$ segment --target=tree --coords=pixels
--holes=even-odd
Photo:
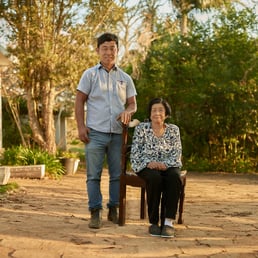
[[[97,59],[94,53],[96,34],[104,28],[102,24],[108,24],[117,19],[114,11],[112,7],[117,7],[112,1],[94,1],[90,1],[89,5],[83,4],[83,1],[69,0],[51,1],[53,0],[43,1],[32,0],[28,1],[13,1],[1,1],[0,10],[0,18],[4,19],[11,30],[9,37],[9,46],[8,50],[15,59],[16,70],[18,71],[20,87],[24,89],[27,102],[29,121],[33,136],[33,140],[43,149],[51,153],[56,153],[54,114],[58,109],[58,105],[66,105],[68,100],[73,101],[70,97],[75,90],[75,86],[78,82],[80,75],[85,68],[94,64]],[[98,14],[98,16],[103,18],[99,20],[93,19],[95,10]],[[57,98],[62,99],[58,104]]]
[[[137,40],[137,33],[134,32],[138,30],[138,25],[140,22],[141,17],[140,16],[141,5],[140,3],[135,5],[129,6],[128,5],[128,0],[127,0],[123,2],[123,5],[125,10],[123,19],[122,19],[118,22],[117,27],[119,32],[120,42],[120,49],[123,53],[121,58],[120,59],[120,65],[123,67],[128,67],[130,63],[133,67],[137,66],[137,61],[132,54],[133,52],[132,50],[133,46],[132,46]]]
[[[156,31],[159,18],[158,15],[158,9],[161,5],[159,0],[150,0],[140,1],[133,5],[129,4],[127,0],[122,2],[125,10],[123,19],[118,23],[118,28],[120,37],[120,41],[122,46],[123,55],[121,59],[121,66],[125,68],[131,74],[133,78],[138,79],[140,75],[139,70],[139,66],[144,60],[151,45],[152,41],[156,39],[157,35]]]
[[[231,171],[247,171],[258,169],[256,160],[258,150],[257,137],[257,96],[257,73],[257,39],[252,36],[257,24],[256,16],[249,8],[238,12],[233,8],[229,8],[226,12],[222,12],[218,17],[214,17],[214,22],[209,25],[196,22],[193,26],[191,33],[185,36],[179,35],[172,35],[163,33],[161,37],[153,43],[145,61],[142,66],[142,76],[137,84],[138,91],[139,107],[137,114],[141,115],[140,119],[144,119],[146,104],[152,97],[163,97],[167,99],[173,108],[171,121],[180,126],[183,145],[183,151],[185,162],[197,157],[199,163],[207,161],[205,169],[215,169]]]
[[[220,160],[231,160],[234,166],[247,157],[254,158],[253,154],[257,152],[257,130],[258,126],[257,121],[257,83],[258,79],[257,60],[257,38],[251,37],[251,31],[255,30],[257,23],[255,14],[248,9],[236,12],[235,8],[228,8],[227,13],[223,13],[219,16],[220,24],[214,23],[212,29],[214,33],[206,43],[207,58],[203,61],[199,60],[205,72],[206,86],[202,92],[205,97],[205,105],[203,105],[203,119],[209,122],[209,128],[206,133],[209,144],[209,149],[213,152],[212,155],[220,158]]]
[[[195,9],[200,10],[208,10],[212,8],[218,8],[228,6],[230,3],[235,2],[241,2],[237,0],[209,0],[205,1],[201,0],[171,0],[173,6],[174,5],[175,6],[179,13],[180,28],[181,32],[182,35],[186,35],[188,32],[188,15],[191,11]]]

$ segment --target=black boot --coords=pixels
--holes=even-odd
[[[109,207],[108,218],[108,220],[113,222],[114,224],[118,224],[118,219],[117,208],[113,206],[114,207]]]
[[[90,227],[88,228],[92,228],[99,229],[102,225],[101,210],[101,209],[92,209],[91,212],[91,218],[90,222],[88,226]]]

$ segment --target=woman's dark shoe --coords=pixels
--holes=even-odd
[[[164,225],[161,232],[161,237],[167,238],[171,238],[175,236],[175,232],[174,227],[168,226],[169,225]]]
[[[155,224],[152,224],[149,228],[149,234],[152,236],[159,236],[159,238],[161,234],[161,230],[159,226]]]

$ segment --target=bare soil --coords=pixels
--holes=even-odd
[[[116,258],[135,257],[139,258],[188,257],[215,257],[231,257],[248,258],[258,257],[258,175],[241,175],[221,173],[188,173],[187,179],[184,215],[184,225],[175,224],[176,236],[172,239],[166,239],[158,237],[152,237],[148,235],[148,220],[139,220],[139,204],[140,191],[136,188],[128,188],[127,203],[127,218],[125,226],[119,226],[107,221],[107,209],[103,209],[103,228],[97,230],[88,228],[89,216],[87,205],[87,196],[85,188],[85,176],[84,171],[79,171],[74,175],[65,176],[60,180],[45,179],[41,180],[23,179],[11,179],[21,186],[20,190],[8,195],[0,196],[0,258],[10,257],[15,258],[72,258],[85,257]],[[107,171],[103,171],[102,182],[102,188],[104,203],[107,203],[108,191],[108,178]]]

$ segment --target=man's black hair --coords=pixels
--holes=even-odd
[[[118,49],[118,38],[115,34],[109,33],[105,33],[103,34],[102,35],[98,37],[97,42],[97,47],[99,48],[100,45],[107,41],[109,42],[111,41],[115,41],[115,42],[117,46]]]

